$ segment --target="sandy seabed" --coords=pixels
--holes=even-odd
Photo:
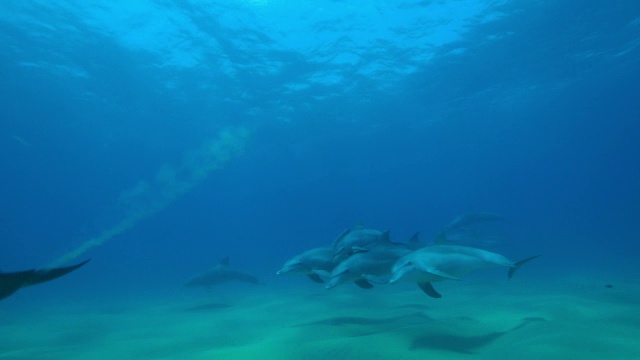
[[[426,359],[640,359],[640,287],[631,281],[611,287],[585,279],[556,279],[553,283],[532,281],[450,282],[436,284],[444,298],[432,300],[411,284],[365,290],[349,285],[328,291],[301,280],[290,286],[248,286],[237,292],[224,288],[197,295],[182,295],[171,298],[155,297],[78,302],[42,300],[21,305],[0,303],[0,360],[77,359]]]

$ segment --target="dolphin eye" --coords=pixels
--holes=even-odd
[[[405,265],[406,266],[412,266],[413,264],[413,262],[412,261],[408,261]]]

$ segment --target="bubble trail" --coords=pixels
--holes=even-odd
[[[118,235],[130,229],[142,220],[151,217],[164,209],[177,199],[187,193],[206,178],[211,173],[221,168],[232,159],[242,154],[250,135],[250,130],[242,127],[235,127],[222,129],[215,137],[207,141],[199,148],[193,152],[177,167],[166,164],[161,167],[152,181],[140,181],[136,186],[123,192],[119,198],[119,204],[125,211],[125,216],[118,224],[105,230],[95,237],[89,239],[74,249],[52,262],[48,267],[55,267],[60,266],[81,256],[93,249],[103,245]]]

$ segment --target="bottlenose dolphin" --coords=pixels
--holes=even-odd
[[[358,252],[364,251],[368,248],[380,243],[390,243],[389,231],[382,232],[378,230],[359,227],[345,230],[334,240],[333,244],[334,258],[334,262],[338,263],[350,256]]]
[[[256,284],[263,284],[258,278],[251,274],[231,268],[229,264],[229,257],[225,257],[215,267],[196,275],[183,285],[183,287],[190,287],[201,286],[210,287],[222,283],[231,281],[246,282]]]
[[[49,268],[41,269],[34,269],[16,272],[0,272],[0,300],[4,299],[24,287],[30,286],[50,281],[63,276],[79,268],[87,263],[90,259],[78,264],[66,267]]]
[[[506,221],[506,218],[498,214],[485,212],[477,212],[473,213],[468,213],[457,217],[447,225],[445,227],[443,231],[448,231],[465,229],[468,227],[477,223],[490,222],[502,221]]]
[[[373,287],[370,280],[380,277],[388,276],[392,266],[399,258],[413,251],[405,246],[397,245],[386,245],[382,244],[366,251],[357,253],[352,255],[338,264],[332,271],[330,280],[327,283],[326,288],[329,289],[346,282],[352,281],[361,288],[369,288]]]
[[[499,254],[471,247],[450,245],[434,245],[416,250],[399,258],[392,267],[390,283],[401,281],[416,282],[421,289],[429,296],[437,298],[442,297],[433,287],[430,283],[445,280],[460,280],[460,276],[476,270],[501,266],[509,268],[508,275],[510,279],[521,265],[539,256],[535,256],[516,262],[511,261]]]
[[[275,273],[279,275],[288,273],[305,274],[312,280],[316,282],[322,283],[325,281],[320,277],[322,276],[328,277],[335,266],[333,259],[333,247],[319,247],[304,252],[295,256],[286,262],[280,270]]]

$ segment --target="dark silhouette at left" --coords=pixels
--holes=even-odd
[[[12,272],[0,272],[0,300],[8,297],[13,294],[21,288],[47,282],[63,276],[85,265],[90,260],[87,260],[78,264],[66,267],[61,267],[45,269],[33,269],[24,271]]]

